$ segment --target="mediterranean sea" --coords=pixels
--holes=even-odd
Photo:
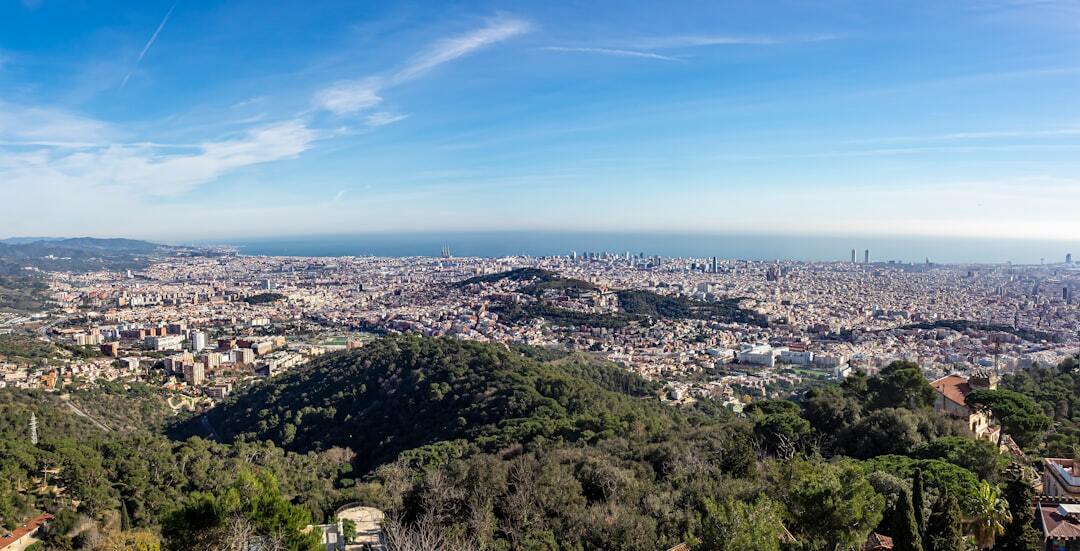
[[[497,257],[514,256],[550,256],[592,252],[644,254],[648,256],[765,260],[850,261],[851,250],[856,249],[858,261],[862,262],[865,249],[869,249],[871,262],[921,263],[927,260],[937,263],[971,263],[1060,264],[1071,251],[1080,254],[1080,239],[1070,241],[1007,239],[877,236],[762,235],[676,233],[531,232],[514,231],[510,232],[373,233],[350,235],[331,235],[218,240],[213,243],[236,247],[241,254],[279,256],[439,256],[444,246],[449,248],[453,256]]]

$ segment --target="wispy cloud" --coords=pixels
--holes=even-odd
[[[594,54],[621,57],[627,57],[669,61],[683,61],[679,58],[643,51],[608,48],[586,47],[576,47],[550,46],[539,48],[544,51]]]
[[[826,34],[791,36],[753,36],[688,34],[669,36],[640,38],[631,42],[635,47],[643,49],[668,49],[694,47],[725,46],[743,45],[758,46],[797,43],[819,42],[838,39],[840,35]]]
[[[343,189],[337,192],[333,198],[331,202],[333,203],[337,203],[346,194],[347,190]]]
[[[67,194],[81,195],[111,189],[135,196],[165,196],[181,194],[218,178],[227,172],[254,165],[295,157],[310,148],[320,135],[302,120],[294,119],[249,129],[234,136],[189,144],[121,143],[102,138],[116,133],[103,124],[87,124],[77,116],[59,114],[55,122],[35,131],[32,140],[0,143],[0,179],[14,187],[30,190],[51,190],[49,198]],[[48,123],[48,115],[34,117]],[[0,137],[11,134],[0,127]],[[79,124],[69,124],[73,120]]]
[[[817,35],[793,37],[716,35],[682,35],[640,38],[617,43],[612,46],[551,46],[540,48],[540,50],[558,52],[580,53],[671,61],[685,61],[679,57],[658,53],[654,50],[668,50],[701,47],[742,45],[751,46],[764,46],[790,43],[823,41],[838,38],[837,35]]]
[[[167,23],[177,4],[174,3],[169,9],[139,54],[132,68],[124,77],[120,85],[121,89],[125,87],[130,78],[137,69],[143,59],[155,42]]]
[[[56,142],[99,143],[113,140],[117,137],[107,124],[98,120],[59,109],[49,107],[17,105],[0,100],[0,139],[9,142]]]
[[[1032,139],[1054,137],[1080,136],[1080,127],[1064,127],[1052,129],[1022,130],[967,131],[938,134],[922,135],[908,135],[882,136],[852,140],[846,143],[880,143],[903,142],[935,142],[958,141],[993,140],[1002,139]]]
[[[388,125],[408,118],[409,114],[396,113],[392,112],[380,111],[371,114],[365,118],[365,122],[368,126],[372,126],[374,127]]]
[[[477,50],[528,32],[532,26],[527,22],[516,18],[501,17],[491,20],[481,29],[437,42],[433,47],[415,57],[403,68],[392,76],[391,83],[396,84],[416,78],[440,65],[459,58]]]
[[[315,101],[318,106],[333,113],[340,115],[351,114],[366,110],[377,105],[382,102],[382,98],[379,94],[379,90],[385,85],[381,78],[366,78],[361,80],[349,81],[341,81],[319,91],[315,96]]]
[[[439,66],[467,55],[475,51],[530,31],[530,24],[520,19],[501,17],[490,20],[483,28],[462,35],[439,41],[423,52],[415,56],[403,67],[387,75],[370,76],[359,79],[340,81],[316,93],[314,99],[316,106],[338,115],[352,115],[371,108],[382,102],[382,91],[420,77]]]

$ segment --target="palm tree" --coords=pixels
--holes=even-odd
[[[976,539],[979,549],[989,549],[993,547],[996,537],[1004,533],[1005,525],[1012,520],[1007,501],[1001,496],[998,488],[984,480],[969,501],[969,515],[965,520],[969,530]]]

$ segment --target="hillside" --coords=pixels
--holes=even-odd
[[[769,324],[765,315],[739,307],[740,298],[730,298],[713,302],[708,302],[686,297],[663,295],[647,290],[615,290],[620,310],[616,313],[600,314],[580,312],[554,306],[544,299],[546,293],[553,292],[572,296],[599,290],[597,285],[577,279],[563,277],[552,271],[536,268],[517,268],[508,271],[474,277],[458,282],[455,286],[460,287],[484,283],[490,284],[502,281],[511,281],[524,284],[517,291],[539,298],[536,302],[525,304],[509,304],[494,308],[504,320],[514,323],[526,323],[536,318],[543,318],[554,325],[573,326],[582,325],[607,328],[621,328],[632,322],[661,317],[677,319],[692,319],[730,323],[743,323],[764,327]]]
[[[170,252],[174,248],[143,241],[128,239],[106,239],[82,237],[61,239],[53,238],[41,240],[12,238],[0,243],[0,273],[16,274],[28,267],[49,271],[83,271],[103,269],[119,270],[140,268],[146,265],[146,256]]]
[[[659,404],[638,399],[655,389],[612,364],[600,364],[572,356],[548,363],[495,346],[456,340],[397,336],[379,340],[356,352],[332,355],[244,393],[206,414],[211,424],[224,440],[271,440],[290,450],[302,452],[347,446],[358,454],[355,463],[362,473],[414,448],[464,439],[479,450],[493,450],[507,445],[541,439],[572,442],[625,433],[634,425],[654,429],[670,421]],[[194,420],[179,429],[198,432],[201,421]]]
[[[767,325],[767,318],[759,313],[741,308],[738,304],[740,299],[732,298],[714,302],[706,302],[685,297],[662,295],[646,290],[624,290],[616,292],[620,307],[626,314],[653,317],[665,317],[677,319],[696,319],[713,321],[746,323],[763,327]]]
[[[105,526],[108,515],[129,514],[132,524],[163,535],[167,549],[219,549],[212,544],[191,547],[191,541],[213,536],[229,515],[206,518],[204,512],[235,504],[235,490],[256,489],[301,526],[310,519],[324,519],[341,504],[357,502],[388,512],[391,549],[667,549],[685,540],[695,550],[766,549],[857,549],[872,531],[895,535],[904,491],[925,484],[917,502],[939,517],[959,506],[966,515],[982,481],[1009,484],[1008,460],[994,445],[972,439],[964,423],[940,418],[931,407],[933,391],[912,362],[894,362],[873,379],[860,376],[809,391],[799,402],[764,400],[748,405],[741,420],[709,400],[687,407],[664,406],[654,399],[656,385],[584,353],[412,336],[392,336],[354,352],[335,354],[242,392],[208,413],[174,427],[174,436],[186,437],[211,425],[225,443],[200,439],[170,440],[154,432],[157,422],[127,423],[130,416],[150,416],[162,406],[150,389],[114,387],[69,397],[111,430],[74,415],[60,395],[0,390],[0,482],[0,521],[11,522],[59,506],[55,498],[28,492],[42,466],[62,468],[50,478],[80,500],[79,512]],[[27,435],[31,411],[36,412],[41,443],[33,446]],[[266,532],[280,524],[255,510],[253,520]],[[1029,507],[1030,499],[1018,495],[1007,505]],[[117,408],[121,393],[140,407]],[[797,543],[779,546],[780,537],[793,537]],[[57,533],[57,547],[64,543],[72,538]],[[954,496],[958,506],[936,496]]]

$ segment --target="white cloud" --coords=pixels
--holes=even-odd
[[[380,111],[371,114],[365,118],[365,123],[369,126],[382,126],[394,123],[405,119],[409,117],[409,114],[396,113],[392,112]]]
[[[96,143],[117,138],[114,132],[106,124],[97,120],[62,110],[46,107],[25,107],[0,101],[0,140],[8,142],[38,141],[59,142],[85,142]]]
[[[583,53],[605,55],[620,57],[630,57],[670,61],[682,61],[678,58],[649,52],[633,50],[605,48],[587,47],[568,47],[553,46],[541,48],[541,50],[548,51],[560,52]]]
[[[317,137],[317,133],[300,120],[291,120],[249,130],[237,137],[206,142],[189,147],[181,153],[151,145],[125,144],[96,145],[80,143],[78,149],[65,147],[12,152],[0,152],[0,179],[12,185],[38,189],[48,192],[39,199],[48,200],[61,195],[78,194],[92,190],[108,190],[144,196],[163,196],[179,194],[216,179],[226,173],[243,167],[295,157],[310,147]]]
[[[712,35],[689,34],[670,36],[645,38],[633,41],[633,46],[644,49],[657,49],[718,46],[741,45],[772,45],[792,43],[820,42],[837,39],[838,35],[828,34],[782,37],[766,36]]]
[[[439,41],[431,48],[415,58],[393,76],[392,81],[398,83],[414,79],[442,64],[464,56],[474,51],[530,31],[530,24],[522,20],[502,17],[490,20],[483,28],[463,35]]]
[[[370,109],[383,101],[378,92],[381,85],[378,79],[367,78],[354,81],[340,81],[318,92],[315,99],[316,104],[322,108],[338,115],[347,115]]]
[[[375,76],[352,80],[340,81],[316,93],[314,99],[315,106],[338,115],[352,115],[369,109],[383,102],[381,95],[382,90],[419,78],[436,67],[459,58],[477,50],[530,31],[529,23],[521,20],[503,17],[490,20],[484,27],[466,34],[439,41],[430,48],[410,60],[404,67],[386,76]]]

